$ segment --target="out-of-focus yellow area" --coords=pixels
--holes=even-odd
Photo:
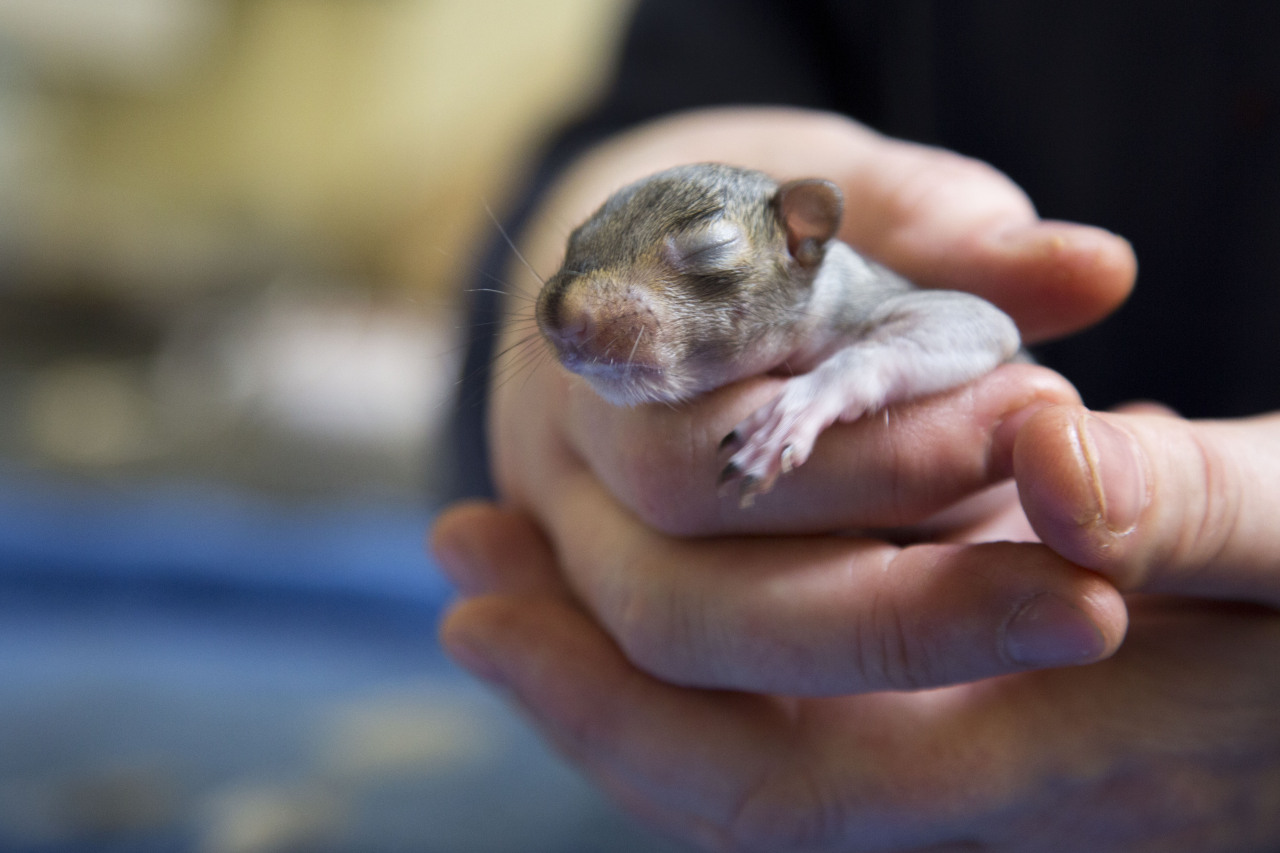
[[[117,0],[8,0],[0,5],[0,27],[8,65],[7,205],[16,237],[39,273],[98,275],[118,286],[174,286],[214,272],[250,249],[295,252],[304,262],[368,271],[406,283],[437,286],[454,271],[484,217],[484,201],[497,202],[540,138],[590,96],[604,76],[622,5],[605,0]]]
[[[456,369],[459,279],[490,222],[485,205],[499,209],[549,133],[588,101],[605,81],[628,3],[610,0],[0,0],[0,412],[0,461],[95,472],[221,476],[283,490],[339,488],[344,482],[406,490],[424,470]]]
[[[421,545],[437,500],[431,487],[448,461],[439,438],[454,396],[465,318],[459,311],[466,267],[495,228],[485,205],[500,215],[544,140],[605,83],[626,0],[0,0],[0,850],[81,851],[162,850],[226,853],[611,850],[615,853],[675,853],[676,847],[630,824],[538,743],[518,719],[447,663],[432,638],[454,591]]]

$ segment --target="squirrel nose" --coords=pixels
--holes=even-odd
[[[557,344],[569,349],[579,350],[596,336],[597,329],[596,320],[592,312],[583,306],[571,306],[562,304],[555,321],[547,331]]]

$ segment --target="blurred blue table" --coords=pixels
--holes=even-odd
[[[632,824],[554,757],[502,703],[451,667],[435,645],[435,624],[452,593],[420,544],[430,516],[427,508],[362,504],[287,505],[208,486],[167,483],[92,485],[0,467],[0,850],[63,853],[86,851],[198,851],[204,853],[407,851],[552,853],[683,850]]]

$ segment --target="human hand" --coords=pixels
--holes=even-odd
[[[734,384],[681,407],[612,407],[545,358],[524,377],[499,364],[492,426],[496,476],[507,500],[530,511],[553,539],[569,586],[633,659],[668,680],[789,692],[826,693],[941,684],[1041,666],[1094,660],[1113,651],[1123,630],[1123,610],[1113,591],[1072,565],[1021,549],[898,549],[886,542],[833,539],[678,542],[670,535],[786,534],[892,528],[894,537],[1034,539],[1009,496],[983,494],[1011,473],[1009,448],[1018,423],[1039,406],[1076,401],[1075,390],[1049,370],[1010,364],[969,385],[826,431],[812,460],[747,513],[715,493],[716,449],[723,434],[774,393],[778,380],[765,377]],[[546,224],[578,221],[618,184],[675,162],[715,158],[765,168],[777,175],[828,174],[844,187],[850,211],[846,239],[920,280],[978,290],[1016,312],[1030,339],[1088,321],[1123,297],[1132,283],[1133,256],[1122,239],[1082,226],[1040,223],[1022,193],[991,168],[942,152],[884,139],[842,118],[788,109],[698,112],[641,130],[595,153],[570,175],[531,233],[527,253],[534,268],[553,269],[563,250],[563,232]],[[867,669],[880,644],[862,643],[866,660],[852,660],[844,645],[808,628],[816,613],[854,627],[845,599],[856,594],[863,602],[882,602],[881,617],[901,615],[898,633],[913,645],[876,673]],[[755,635],[761,649],[785,649],[805,666],[776,666],[764,685],[750,649],[732,666],[712,644],[758,623],[779,626],[775,636]],[[867,580],[832,598],[826,581],[832,561],[852,560]],[[790,622],[756,617],[776,605],[764,580],[771,571],[785,585]],[[1038,314],[1024,290],[1057,299],[1059,311]],[[748,584],[737,565],[746,558],[766,573]],[[815,579],[802,597],[793,581],[807,570]],[[898,577],[916,579],[915,589],[892,588]],[[984,504],[1003,499],[1000,513]]]
[[[934,545],[901,549],[886,542],[832,538],[679,541],[665,534],[804,533],[881,525],[953,543],[995,537],[1033,538],[1007,488],[965,500],[1010,474],[1012,441],[1019,423],[1039,406],[1076,400],[1070,386],[1045,370],[1010,365],[963,389],[894,409],[891,424],[875,418],[831,430],[811,462],[747,515],[713,494],[715,446],[724,431],[773,393],[768,378],[737,384],[675,411],[651,407],[624,411],[607,406],[560,371],[544,367],[523,378],[500,366],[493,434],[498,479],[509,500],[532,511],[551,536],[562,563],[552,564],[528,518],[497,515],[480,524],[486,535],[533,549],[523,571],[485,573],[509,562],[460,559],[447,531],[472,509],[442,518],[438,543],[459,581],[477,600],[452,614],[445,639],[466,660],[465,627],[511,592],[523,593],[515,609],[534,619],[546,603],[577,614],[563,624],[581,641],[612,650],[614,665],[641,678],[635,664],[669,682],[820,695],[949,684],[1032,668],[1096,660],[1114,651],[1124,630],[1125,609],[1112,587],[1036,545]],[[1029,341],[1084,325],[1120,301],[1132,284],[1133,258],[1123,240],[1080,226],[1040,223],[1018,190],[988,168],[942,153],[890,142],[829,117],[756,111],[740,116],[699,116],[658,127],[594,157],[570,180],[542,222],[575,223],[616,185],[675,162],[716,158],[786,175],[833,175],[867,215],[849,217],[844,239],[922,282],[977,291],[1015,315]],[[553,269],[564,235],[545,226],[531,235],[528,252],[536,267]],[[674,739],[665,772],[680,772],[684,742]],[[804,164],[786,160],[799,139],[808,139]],[[623,645],[622,657],[596,624]],[[501,648],[489,660],[512,662]],[[556,681],[571,692],[575,676]]]
[[[915,524],[1008,474],[988,465],[994,429],[1032,407],[1074,399],[1074,392],[1060,380],[1034,371],[1011,371],[991,384],[963,389],[912,409],[918,441],[894,460],[865,458],[885,448],[846,438],[862,424],[834,427],[820,438],[813,461],[780,483],[748,513],[715,492],[718,444],[729,429],[778,393],[779,379],[764,377],[735,385],[678,408],[610,406],[554,363],[532,327],[532,287],[510,299],[518,309],[508,323],[495,371],[491,433],[495,476],[504,498],[531,509],[566,548],[584,518],[565,516],[560,491],[584,468],[655,530],[682,535],[816,531]],[[523,252],[533,268],[548,273],[560,265],[567,229],[583,219],[617,186],[677,163],[714,159],[765,170],[779,178],[822,175],[840,183],[848,203],[841,238],[924,285],[969,290],[990,299],[1015,317],[1029,342],[1080,328],[1108,312],[1129,293],[1135,271],[1132,252],[1124,241],[1097,228],[1039,221],[1024,194],[992,168],[950,153],[886,139],[838,116],[794,110],[708,110],[658,122],[601,147],[572,170],[535,219]],[[526,271],[513,268],[512,284],[528,280]],[[971,394],[971,411],[956,403]]]
[[[989,494],[992,485],[1011,475],[1011,441],[1019,422],[1038,407],[1078,400],[1073,389],[1049,370],[1010,364],[969,385],[827,431],[814,459],[746,513],[715,493],[717,445],[726,431],[776,392],[777,379],[763,377],[729,386],[682,407],[612,407],[555,365],[544,363],[524,377],[499,364],[492,427],[497,478],[508,501],[532,513],[552,537],[570,588],[636,661],[668,680],[812,694],[943,684],[1041,666],[1083,662],[1111,653],[1123,632],[1123,609],[1113,591],[1076,567],[1027,548],[900,550],[886,542],[828,539],[679,542],[670,535],[786,534],[892,528],[892,536],[943,540],[1034,539],[1010,494]],[[837,177],[849,200],[850,242],[924,281],[977,289],[1019,314],[1032,338],[1086,322],[1124,296],[1132,282],[1133,258],[1126,243],[1097,229],[1038,222],[1025,196],[992,169],[949,154],[886,140],[841,118],[794,111],[706,112],[661,123],[594,154],[570,177],[540,222],[575,222],[618,184],[678,161],[718,158],[794,175],[811,170]],[[847,606],[853,596],[901,622],[872,630],[896,630],[910,649],[860,642],[864,660],[848,655],[859,623]],[[716,644],[740,631],[804,664],[776,667],[762,684],[756,652],[744,647],[731,665]],[[527,254],[535,267],[553,268],[563,250],[563,233],[545,225],[534,228]],[[864,581],[831,595],[831,565],[848,559]],[[1056,295],[1060,311],[1039,315],[1021,290]],[[791,622],[767,618],[778,604],[769,583],[786,589],[782,610],[796,615]],[[829,624],[844,624],[841,643],[812,628],[819,615]],[[795,579],[807,571],[814,579],[802,596]],[[755,582],[746,582],[743,562],[760,567]],[[877,652],[896,659],[869,672]],[[764,637],[755,625],[775,625],[777,633]],[[913,578],[915,588],[894,587],[899,578]]]
[[[1046,541],[1130,591],[1128,637],[1113,658],[1089,666],[1035,671],[921,692],[880,692],[836,698],[793,698],[676,686],[639,670],[571,593],[545,537],[525,514],[487,506],[462,507],[440,519],[436,550],[467,598],[448,617],[441,636],[456,659],[508,691],[550,740],[631,810],[706,849],[754,851],[1160,851],[1164,853],[1274,850],[1280,838],[1280,624],[1280,536],[1270,519],[1280,475],[1280,416],[1233,423],[1192,424],[1166,415],[1101,415],[1066,405],[1037,412],[1020,430],[1011,454],[1027,515]],[[931,657],[913,658],[943,626],[913,622],[900,591],[955,580],[937,566],[907,565],[908,548],[890,571],[871,579],[875,597],[858,595],[869,577],[852,558],[826,566],[836,620],[812,597],[813,573],[790,577],[741,551],[742,564],[706,568],[692,561],[671,570],[692,573],[695,590],[720,580],[741,606],[753,588],[765,603],[713,645],[692,631],[693,645],[747,679],[747,667],[765,684],[776,668],[810,664],[791,647],[759,641],[791,632],[821,634],[874,677],[906,664],[926,673]],[[1034,545],[1017,546],[1035,573],[1048,558]],[[971,563],[959,578],[990,569]],[[790,606],[796,592],[808,614]]]

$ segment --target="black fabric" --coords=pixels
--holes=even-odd
[[[1193,417],[1242,415],[1280,408],[1280,50],[1280,5],[1270,1],[1169,3],[1165,0],[1077,0],[1069,5],[939,0],[644,0],[637,7],[608,97],[552,146],[527,197],[524,212],[560,168],[595,141],[638,122],[679,109],[718,104],[788,104],[841,111],[891,134],[936,144],[991,162],[1025,188],[1043,216],[1099,224],[1131,239],[1139,256],[1140,274],[1136,294],[1120,311],[1091,331],[1037,349],[1037,358],[1072,379],[1091,406],[1104,408],[1135,397],[1160,400]],[[455,493],[484,493],[482,408],[460,408],[458,451],[472,466]],[[478,333],[471,372],[487,365],[486,326],[472,324]],[[506,261],[503,249],[489,254],[489,275]]]

